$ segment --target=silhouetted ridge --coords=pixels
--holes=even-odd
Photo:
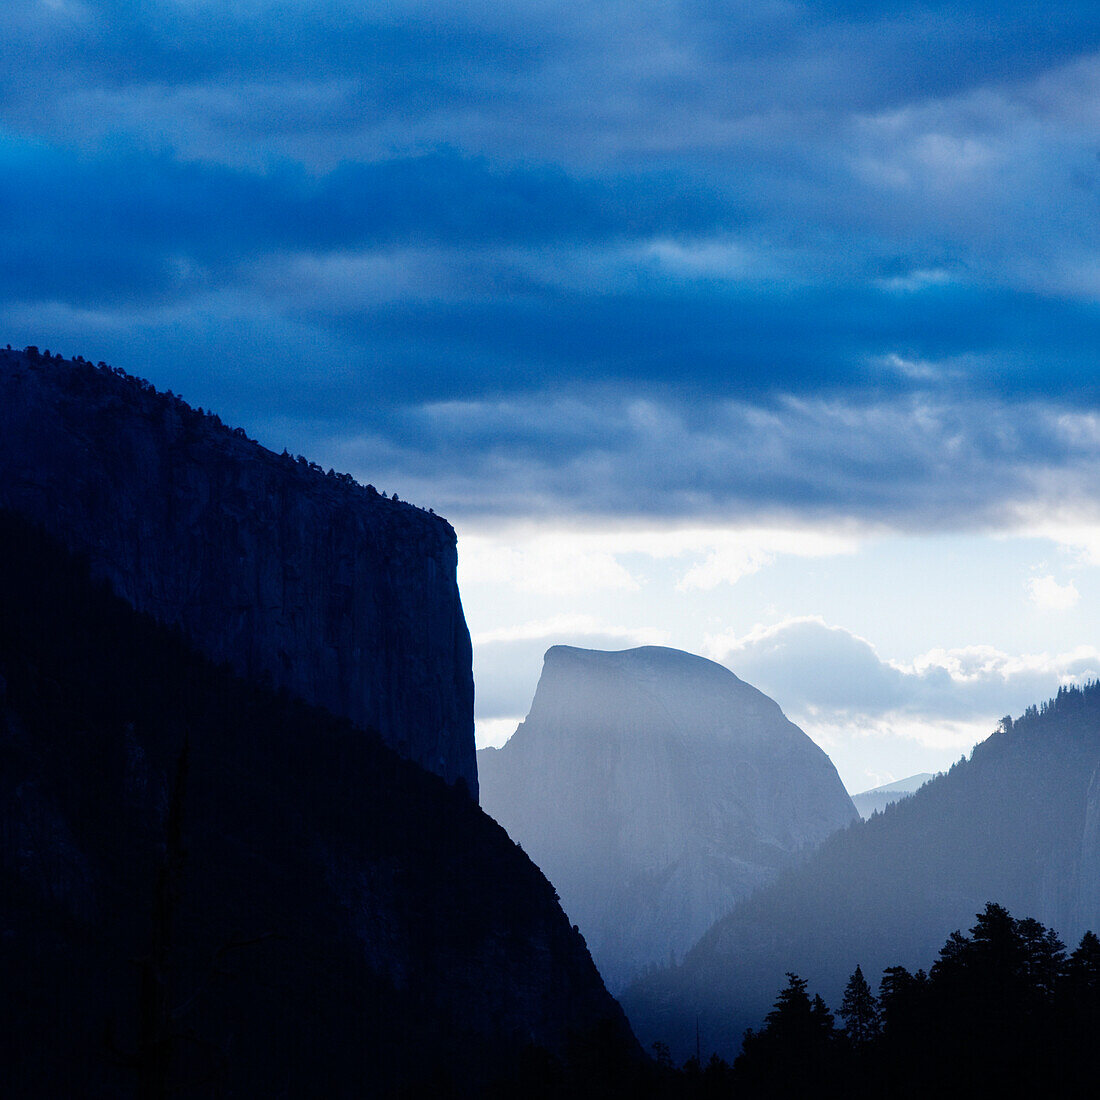
[[[853,803],[863,819],[869,817],[875,812],[881,812],[889,805],[910,795],[934,777],[932,773],[921,773],[851,795]]]
[[[830,838],[802,864],[733,909],[701,938],[680,966],[644,979],[624,995],[624,1005],[644,1042],[661,1037],[683,1051],[692,1043],[697,1012],[711,1046],[729,1053],[736,1049],[744,1028],[758,1026],[787,970],[799,973],[832,1004],[837,1002],[844,982],[858,963],[869,974],[893,964],[913,968],[925,964],[952,929],[962,927],[992,897],[1013,911],[1029,912],[1073,941],[1100,922],[1100,686],[1064,687],[1052,700],[1005,724],[961,761],[905,799]]]
[[[306,461],[272,453],[211,415],[116,369],[27,352],[0,351],[0,504],[30,517],[90,560],[92,571],[135,607],[179,627],[211,658],[379,732],[387,744],[408,758],[477,794],[470,640],[458,594],[456,536],[447,521]]]
[[[261,447],[259,443],[248,436],[244,428],[227,426],[214,411],[193,407],[181,397],[170,391],[160,391],[149,381],[103,361],[93,364],[80,355],[67,358],[59,354],[51,354],[48,348],[43,351],[32,345],[20,351],[10,348],[0,350],[0,356],[11,362],[24,361],[37,367],[53,367],[85,370],[95,369],[98,389],[102,392],[110,392],[126,403],[139,401],[146,413],[157,410],[161,416],[169,413],[213,433]],[[371,499],[379,497],[390,500],[391,504],[435,514],[431,509],[424,509],[379,491],[372,485],[362,485],[350,474],[337,472],[331,468],[326,473],[323,467],[301,455],[293,456],[284,450],[277,458],[285,465],[291,465],[329,478]],[[261,448],[268,455],[274,453]]]
[[[6,1008],[0,1055],[7,1095],[127,1097],[159,1072],[172,1095],[361,1097],[423,1086],[426,1095],[480,1096],[495,1077],[517,1071],[533,1043],[555,1064],[630,1073],[638,1047],[542,874],[464,794],[404,759],[352,724],[240,679],[192,651],[181,634],[134,612],[53,540],[12,514],[0,512],[0,971]],[[142,1007],[141,976],[156,977],[165,1007]],[[169,1055],[161,1071],[154,1064],[158,1033]]]

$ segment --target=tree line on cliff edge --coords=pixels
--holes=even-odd
[[[243,441],[260,445],[241,427],[230,428],[215,412],[193,407],[171,390],[160,391],[146,379],[130,374],[122,368],[111,366],[102,360],[94,364],[79,354],[68,360],[62,356],[29,344],[20,354],[8,344],[5,350],[16,355],[22,354],[30,363],[38,367],[50,365],[60,369],[65,367],[84,372],[84,377],[102,382],[109,379],[133,396],[142,395],[163,411],[172,410],[186,423],[195,426],[203,423],[210,428]],[[300,454],[292,456],[285,448],[278,457],[284,464],[315,475],[320,475],[371,498],[387,499],[435,515],[434,508],[425,508],[400,501],[396,492],[378,491],[373,484],[362,485],[349,473],[336,471],[331,466],[326,472],[322,466]]]

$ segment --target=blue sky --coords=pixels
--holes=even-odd
[[[628,645],[654,640],[707,653],[770,692],[831,752],[852,787],[949,764],[997,719],[1100,667],[1095,659],[1100,467],[1100,21],[1091,5],[1002,3],[634,2],[385,3],[170,0],[8,0],[0,23],[0,319],[5,340],[110,361],[244,425],[260,441],[335,465],[447,515],[460,531],[464,595],[477,646],[480,734],[495,739],[524,712],[548,644]]]

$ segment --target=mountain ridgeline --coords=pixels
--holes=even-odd
[[[621,999],[643,1042],[661,1039],[683,1054],[694,1048],[697,1018],[706,1048],[732,1054],[746,1028],[759,1026],[789,972],[797,973],[830,1004],[839,1004],[846,981],[858,964],[866,975],[876,975],[888,966],[923,967],[952,930],[965,928],[990,900],[1058,929],[1069,944],[1100,924],[1100,684],[1064,689],[1044,707],[1031,709],[974,748],[972,755],[886,810],[833,836],[805,861],[719,919],[679,965],[639,980]]]
[[[478,752],[483,805],[531,855],[557,888],[566,912],[577,922],[610,989],[620,989],[644,970],[685,952],[717,917],[857,815],[828,757],[783,715],[777,704],[722,666],[681,651],[654,646],[608,653],[557,645],[548,651],[529,714],[505,746]]]
[[[876,812],[882,812],[889,805],[901,799],[909,796],[934,777],[933,773],[920,773],[864,791],[852,795],[852,801],[861,817],[866,819]]]
[[[399,753],[477,795],[471,645],[456,585],[456,534],[445,520],[305,461],[274,454],[210,415],[108,366],[28,352],[0,351],[0,505],[32,518],[90,561],[92,570],[133,606],[180,628],[210,658],[374,730]]]

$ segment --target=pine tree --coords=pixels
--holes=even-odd
[[[815,994],[811,1003],[811,1021],[813,1041],[820,1045],[826,1046],[831,1044],[836,1038],[835,1018],[820,994]]]
[[[1067,960],[1059,987],[1058,994],[1063,1018],[1071,1023],[1070,1028],[1076,1034],[1093,1036],[1100,1025],[1100,939],[1091,931],[1086,931],[1079,945]]]
[[[796,974],[787,972],[788,984],[780,993],[774,1006],[765,1019],[765,1033],[784,1039],[788,1037],[802,1039],[809,1036],[813,1030],[811,1001],[807,993],[807,982]]]
[[[765,1019],[765,1026],[758,1032],[746,1031],[742,1052],[735,1062],[735,1071],[742,1087],[751,1095],[782,1097],[796,1095],[831,1080],[835,1071],[836,1049],[836,1033],[832,1014],[820,996],[809,997],[806,980],[788,971],[788,984],[780,993],[774,1006]]]
[[[853,1046],[858,1048],[878,1037],[881,1032],[881,1016],[878,1002],[863,975],[858,964],[845,989],[839,1013],[845,1022],[844,1033]]]
[[[1087,990],[1095,994],[1100,993],[1100,939],[1091,931],[1086,931],[1079,945],[1070,956],[1066,966],[1067,978],[1072,985],[1082,991]]]
[[[1017,929],[1024,948],[1024,967],[1031,997],[1043,1002],[1049,1002],[1064,971],[1066,964],[1065,946],[1052,929],[1045,928],[1039,921],[1029,917],[1017,921]]]
[[[880,1016],[880,1025],[886,1036],[904,1045],[907,1035],[922,1028],[925,1020],[930,983],[927,975],[922,969],[913,975],[905,967],[895,966],[886,969],[881,980],[878,999]]]

